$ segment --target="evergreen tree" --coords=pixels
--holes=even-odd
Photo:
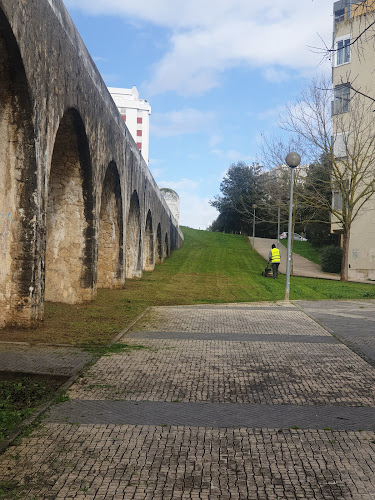
[[[220,186],[221,195],[215,196],[215,199],[210,201],[210,204],[218,210],[220,215],[212,224],[209,229],[218,231],[242,234],[250,234],[252,230],[252,215],[253,211],[252,206],[261,200],[261,184],[260,180],[262,167],[255,163],[248,165],[241,161],[230,166]]]

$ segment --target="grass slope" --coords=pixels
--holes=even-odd
[[[89,343],[106,344],[120,331],[128,325],[147,307],[153,305],[167,305],[230,302],[275,301],[284,299],[285,278],[281,275],[278,281],[260,276],[267,263],[251,247],[247,237],[182,228],[185,236],[184,245],[162,264],[157,266],[153,273],[145,273],[141,279],[127,280],[124,290],[99,290],[97,297],[92,303],[81,305],[71,305],[46,303],[44,324],[39,328],[27,330],[15,329],[7,329],[0,331],[0,340],[25,341],[36,341],[73,344],[85,344]],[[345,283],[323,280],[291,277],[291,299],[315,300],[322,299],[352,299],[375,298],[375,286],[367,284]]]
[[[293,241],[293,252],[319,265],[321,264],[321,254],[319,250],[312,246],[311,242],[306,242],[295,240],[297,241]],[[280,240],[286,249],[287,247],[287,239],[282,239],[284,240]]]

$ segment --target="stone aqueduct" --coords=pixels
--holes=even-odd
[[[79,303],[94,298],[97,287],[110,288],[123,286],[125,279],[140,276],[143,270],[151,270],[183,242],[183,236],[125,125],[61,0],[0,0],[0,326],[15,324],[27,326],[43,318],[43,300],[72,303]]]

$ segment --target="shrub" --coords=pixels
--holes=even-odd
[[[342,257],[342,251],[341,247],[335,246],[327,246],[322,249],[321,254],[321,268],[323,272],[340,273],[341,269]]]

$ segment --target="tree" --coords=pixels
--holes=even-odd
[[[264,222],[266,222],[272,226],[272,237],[276,232],[276,225],[278,222],[278,217],[280,212],[280,231],[282,232],[288,223],[289,213],[289,205],[290,183],[291,179],[289,166],[279,163],[275,166],[270,168],[269,171],[264,172],[262,177],[263,195],[263,207],[262,214]],[[295,191],[299,183],[297,174],[295,181]],[[294,217],[298,211],[299,210],[294,210]]]
[[[367,203],[375,191],[375,113],[369,113],[367,98],[356,93],[350,101],[350,112],[341,112],[331,119],[331,102],[333,98],[333,91],[327,80],[321,79],[312,81],[310,86],[303,90],[295,103],[289,105],[280,126],[293,136],[305,163],[314,164],[320,172],[326,172],[324,176],[314,174],[306,176],[305,189],[299,196],[305,206],[328,211],[331,215],[332,229],[342,234],[343,257],[342,261],[341,280],[348,281],[348,262],[350,235],[352,224],[365,209]],[[333,201],[325,195],[328,190],[333,192]]]
[[[210,201],[210,204],[218,210],[220,214],[216,221],[211,225],[212,230],[217,230],[242,234],[250,234],[251,222],[251,217],[248,217],[248,210],[260,199],[260,177],[262,169],[259,165],[255,163],[248,165],[240,161],[231,165],[228,170],[220,185],[220,190],[223,196],[215,196],[215,199]]]
[[[250,227],[243,222],[240,218],[238,213],[230,205],[222,203],[220,207],[220,212],[217,218],[212,223],[208,228],[209,231],[215,231],[233,234],[249,234]]]
[[[308,181],[302,184],[301,189],[296,189],[297,201],[301,209],[301,222],[306,228],[305,232],[309,242],[316,247],[320,247],[334,243],[336,239],[330,232],[330,211],[327,207],[331,204],[332,200],[331,181],[331,169],[330,158],[321,157],[319,164],[312,164],[308,166],[306,177]],[[326,201],[319,206],[315,206],[310,203],[303,202],[306,197],[309,202],[311,195],[311,190],[315,191],[315,197]]]
[[[275,219],[275,212],[274,207],[280,208],[280,215],[281,227],[285,227],[288,223],[289,215],[289,204],[291,173],[289,168],[285,163],[285,157],[291,151],[302,151],[303,147],[302,141],[297,137],[289,136],[287,139],[263,136],[263,140],[261,146],[262,150],[263,162],[269,171],[265,173],[264,180],[265,190],[268,206],[274,209],[269,211],[269,219]],[[320,231],[329,234],[329,215],[324,218],[325,225],[322,219],[317,220],[317,210],[305,204],[299,195],[309,189],[306,184],[307,178],[312,178],[316,173],[318,181],[318,167],[315,165],[300,165],[295,171],[295,180],[293,192],[294,196],[293,211],[293,231],[302,232],[309,231],[309,240],[315,240],[311,237],[317,230],[316,224],[320,224]]]

